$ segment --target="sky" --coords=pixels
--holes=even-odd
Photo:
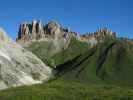
[[[14,40],[17,36],[18,30],[20,23],[27,21],[30,22],[35,19],[40,20],[44,23],[46,23],[51,20],[55,20],[59,22],[62,26],[67,27],[68,27],[73,31],[83,34],[89,32],[93,32],[102,27],[107,27],[112,30],[112,31],[117,32],[119,37],[124,37],[133,38],[133,0],[0,0],[0,27],[4,28],[10,37],[11,36]]]

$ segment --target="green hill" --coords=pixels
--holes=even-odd
[[[97,46],[86,51],[83,51],[81,50],[80,54],[76,54],[78,55],[72,58],[74,59],[70,59],[64,63],[57,66],[56,70],[58,70],[57,76],[61,76],[59,77],[62,78],[66,80],[78,80],[84,83],[100,83],[120,85],[126,85],[128,86],[133,84],[133,80],[132,76],[133,72],[133,46],[131,45],[127,42],[119,39],[115,39],[109,38],[107,37],[104,43],[101,43],[97,45]],[[64,55],[67,53],[63,53],[65,52],[69,52],[69,47],[68,50],[65,51],[60,54],[58,54],[58,55],[62,55],[66,57],[65,59],[67,59],[67,55]],[[55,57],[55,59],[58,63],[57,55]],[[64,57],[60,56],[59,56],[60,59]],[[75,52],[74,50],[73,52]]]

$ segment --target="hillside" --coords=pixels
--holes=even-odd
[[[126,86],[132,85],[133,81],[132,75],[133,71],[133,45],[132,45],[125,41],[120,39],[113,39],[109,37],[107,37],[103,43],[99,43],[97,46],[86,51],[83,51],[81,50],[80,54],[70,59],[69,58],[67,55],[66,51],[61,52],[61,54],[58,54],[59,59],[58,58],[57,60],[57,56],[56,54],[53,58],[55,58],[55,62],[59,62],[57,61],[60,59],[64,59],[63,57],[65,57],[65,59],[68,59],[65,63],[59,64],[56,68],[57,72],[58,70],[57,76],[60,76],[61,79],[70,80],[77,80],[83,83],[96,83],[122,85],[128,85]],[[69,49],[68,47],[68,51],[69,53]],[[74,53],[76,52],[74,51],[73,51]],[[72,47],[71,45],[70,48]]]
[[[78,41],[75,37],[71,37],[70,42],[71,40],[70,44],[69,44],[67,49],[63,49],[59,52],[55,53],[53,52],[55,51],[54,46],[52,42],[48,42],[44,41],[39,42],[35,41],[37,42],[32,42],[31,44],[26,47],[26,49],[30,50],[31,51],[39,57],[40,59],[53,68],[54,67],[55,67],[60,64],[62,64],[66,61],[72,59],[78,55],[82,53],[87,50],[88,50],[88,46],[89,47],[87,43],[85,43]]]
[[[133,71],[133,52],[133,45],[125,40],[124,40],[117,38],[113,38],[109,36],[107,36],[104,41],[105,42],[102,42],[92,48],[89,47],[87,43],[83,42],[81,42],[78,40],[74,38],[72,38],[70,43],[67,49],[63,50],[60,52],[48,58],[49,59],[46,58],[48,53],[44,52],[48,48],[45,46],[39,45],[40,44],[45,44],[41,42],[38,45],[38,47],[31,45],[29,50],[30,50],[34,53],[46,63],[47,60],[47,64],[55,69],[57,73],[56,76],[62,79],[62,78],[65,80],[77,80],[82,82],[83,83],[102,83],[107,84],[126,85],[132,85],[133,81],[132,76],[131,78]],[[51,49],[48,49],[49,53],[50,52],[49,50]],[[41,51],[38,50],[43,50]]]

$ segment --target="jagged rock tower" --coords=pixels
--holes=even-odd
[[[67,39],[68,35],[70,35],[70,34],[74,36],[76,36],[76,33],[75,32],[71,32],[71,31],[60,26],[57,22],[53,21],[51,21],[47,24],[43,25],[45,24],[41,24],[43,23],[40,21],[33,20],[32,23],[29,23],[25,22],[20,25],[18,35],[17,41],[20,42],[18,41],[24,42],[28,42],[38,40],[42,40],[57,39],[62,38]]]

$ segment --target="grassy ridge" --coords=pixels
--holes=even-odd
[[[59,55],[61,55],[65,56],[67,60],[62,59],[65,63],[58,65],[56,69],[58,70],[58,74],[57,77],[59,75],[62,80],[62,78],[65,80],[79,80],[80,82],[87,83],[96,83],[107,84],[124,85],[128,86],[131,85],[132,87],[133,83],[133,77],[132,79],[133,71],[133,55],[132,45],[128,45],[128,43],[124,41],[118,39],[106,38],[105,42],[103,43],[98,44],[98,46],[90,49],[87,49],[83,51],[81,50],[80,54],[77,54],[75,57],[71,56],[72,59],[68,59],[67,55],[64,54],[69,54],[69,50],[67,50],[60,53],[62,54],[58,54],[59,59],[60,59],[63,57]],[[58,61],[58,58],[56,57],[57,62],[58,62],[61,60]],[[70,46],[68,49],[73,47],[74,46]],[[75,50],[72,52],[75,53]]]

